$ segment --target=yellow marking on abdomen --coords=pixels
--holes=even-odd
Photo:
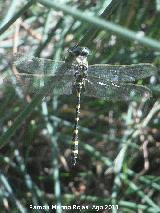
[[[80,104],[76,105],[76,108],[79,109],[80,109]]]
[[[74,141],[73,142],[74,145],[78,145],[79,142],[76,140]]]
[[[72,154],[73,153],[78,155],[78,150],[72,150]]]
[[[80,97],[80,92],[77,91],[77,97]]]
[[[77,117],[76,116],[75,121],[79,121],[79,117]]]
[[[76,128],[74,131],[75,134],[78,134],[78,130]]]

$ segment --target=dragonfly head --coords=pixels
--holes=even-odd
[[[82,56],[86,57],[90,54],[90,50],[86,47],[75,46],[69,49],[69,51],[70,53],[77,57],[78,56]]]

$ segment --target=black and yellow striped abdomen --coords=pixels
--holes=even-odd
[[[74,128],[72,141],[72,145],[71,156],[72,166],[75,166],[77,161],[78,153],[78,145],[79,141],[78,141],[79,121],[80,107],[80,103],[81,93],[83,82],[81,78],[80,80],[76,82],[76,94],[77,100],[76,107],[75,122]]]

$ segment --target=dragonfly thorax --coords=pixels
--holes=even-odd
[[[87,60],[83,61],[79,60],[81,61],[77,61],[76,59],[76,63],[74,69],[75,67],[75,74],[76,80],[78,77],[82,79],[84,78],[87,78],[88,64]]]
[[[87,57],[90,53],[90,51],[87,47],[83,47],[75,46],[73,48],[69,49],[69,52],[75,57],[73,65],[74,67],[75,72],[75,76],[76,80],[77,78],[81,78],[82,79],[87,77],[88,64]]]
[[[88,62],[86,57],[84,56],[77,56],[75,60],[74,67],[76,80],[78,78],[76,77],[85,78],[87,77],[88,66]]]
[[[83,79],[87,78],[87,69],[83,70],[85,69],[80,69],[76,71],[74,75],[76,79]]]

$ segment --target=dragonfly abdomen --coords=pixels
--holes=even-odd
[[[75,87],[76,85],[76,95],[77,101],[76,105],[75,122],[74,128],[72,141],[72,145],[71,156],[72,166],[75,166],[77,161],[78,153],[78,146],[79,142],[78,138],[79,126],[79,122],[80,106],[81,90],[82,90],[83,80],[81,79],[79,80],[78,78],[78,82],[77,80]]]

